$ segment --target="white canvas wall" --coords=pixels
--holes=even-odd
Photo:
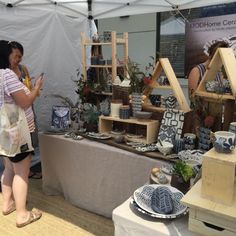
[[[51,97],[50,94],[59,94],[70,97],[74,100],[76,99],[74,84],[71,80],[72,76],[76,77],[76,69],[81,68],[81,59],[80,36],[80,31],[88,32],[88,25],[87,20],[81,22],[78,20],[73,19],[60,14],[56,11],[50,10],[43,10],[43,11],[31,8],[31,10],[18,8],[0,8],[0,39],[4,39],[13,41],[18,41],[23,44],[25,51],[23,62],[28,67],[31,76],[36,76],[45,71],[45,80],[43,90],[40,97],[37,100],[34,105],[40,130],[45,130],[50,127],[51,117],[51,107],[55,104],[61,104],[58,99]]]

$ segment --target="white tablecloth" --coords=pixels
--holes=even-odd
[[[115,236],[195,236],[198,234],[193,233],[188,230],[188,216],[183,216],[179,218],[170,220],[164,219],[160,219],[152,218],[148,216],[145,216],[141,213],[135,210],[130,204],[130,198],[122,204],[113,210],[112,217],[115,227]]]
[[[40,155],[42,164],[43,184],[43,191],[49,195],[64,195],[65,199],[75,205],[93,212],[109,217],[112,215],[112,210],[126,200],[132,194],[134,190],[148,181],[150,172],[153,167],[157,167],[163,164],[164,161],[152,159],[142,155],[138,155],[121,149],[97,142],[85,139],[78,141],[65,138],[61,135],[53,135],[39,134],[40,148]]]

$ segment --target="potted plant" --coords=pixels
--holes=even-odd
[[[95,106],[91,104],[88,103],[84,105],[83,115],[83,119],[85,123],[84,122],[84,126],[88,132],[97,132],[98,130],[98,121],[100,113],[99,112]]]
[[[171,187],[172,186],[178,189],[182,192],[185,193],[189,190],[190,184],[190,180],[194,173],[192,167],[185,162],[186,161],[179,160],[173,165],[171,183]]]

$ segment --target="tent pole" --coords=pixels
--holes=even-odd
[[[161,14],[162,13],[158,12],[156,14],[156,51],[155,60],[157,61],[159,59],[160,55],[160,39],[161,35],[160,34],[161,18]]]

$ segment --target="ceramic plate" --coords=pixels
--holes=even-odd
[[[180,201],[184,195],[184,194],[175,188],[170,186],[164,185],[153,184],[151,185],[145,185],[141,187],[136,190],[135,191],[133,195],[135,201],[140,208],[149,213],[152,215],[154,215],[158,218],[175,218],[185,213],[187,209],[187,207],[180,203]],[[173,201],[174,209],[172,213],[170,214],[163,214],[155,212],[151,207],[151,197],[153,192],[156,188],[163,187],[163,186],[168,188],[170,190],[172,194],[171,196]]]
[[[127,138],[131,138],[136,139],[143,138],[143,135],[127,134],[126,136]]]
[[[120,130],[113,130],[109,132],[114,135],[121,135],[125,134],[126,131],[124,130],[118,131]]]
[[[133,198],[131,198],[130,203],[134,208],[136,210],[140,212],[145,215],[155,218],[161,218],[156,215],[157,214],[152,214],[148,212],[147,212],[138,206],[138,205]]]

